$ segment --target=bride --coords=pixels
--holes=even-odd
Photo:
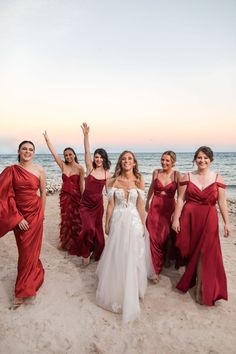
[[[144,181],[138,170],[138,164],[136,158],[132,152],[128,151],[124,151],[119,157],[113,177],[109,182],[108,203],[106,217],[105,231],[109,236],[104,250],[96,271],[98,278],[98,286],[96,294],[96,301],[98,305],[108,310],[118,313],[122,313],[122,321],[126,322],[134,320],[138,315],[140,311],[139,298],[143,299],[147,285],[147,274],[145,256],[144,223],[145,214],[144,207]]]

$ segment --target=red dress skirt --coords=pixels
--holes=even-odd
[[[81,227],[79,212],[79,207],[81,198],[80,185],[80,176],[76,175],[66,176],[63,172],[62,177],[63,182],[62,187],[60,194],[61,223],[60,226],[60,240],[62,249],[66,250],[69,254],[74,255],[80,255],[78,248],[78,237]]]
[[[225,185],[218,182],[212,183],[203,190],[200,190],[192,181],[187,181],[180,184],[187,184],[186,197],[186,202],[183,208],[180,220],[181,230],[176,239],[176,244],[184,258],[187,258],[187,264],[185,272],[177,285],[178,290],[185,292],[196,284],[197,266],[200,255],[201,257],[202,281],[202,296],[203,304],[210,306],[214,304],[216,300],[223,299],[227,300],[227,285],[225,272],[223,264],[219,235],[217,210],[215,206],[218,198],[218,187],[225,188]]]
[[[105,245],[105,242],[103,228],[103,215],[104,211],[103,202],[103,196],[102,192],[104,187],[106,183],[106,179],[97,179],[90,174],[85,179],[85,189],[81,200],[80,207],[81,229],[79,236],[79,248],[81,255],[85,258],[89,257],[92,251],[96,262],[100,257]]]
[[[149,233],[150,237],[150,245],[153,265],[156,274],[160,274],[164,263],[165,255],[165,247],[167,239],[170,234],[174,239],[175,235],[171,229],[171,216],[174,211],[175,207],[175,198],[174,198],[177,188],[177,184],[175,180],[164,186],[163,186],[158,177],[154,181],[154,193],[148,213],[146,223],[147,229]]]

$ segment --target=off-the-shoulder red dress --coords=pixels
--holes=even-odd
[[[225,188],[225,185],[216,181],[207,186],[205,189],[201,190],[190,180],[180,184],[187,184],[186,195],[186,202],[183,208],[180,220],[181,231],[176,238],[176,244],[179,248],[182,256],[187,259],[187,264],[185,272],[177,285],[178,290],[185,292],[196,284],[196,280],[197,266],[200,255],[201,257],[202,281],[202,298],[203,304],[210,306],[214,304],[216,300],[223,299],[227,300],[227,285],[225,272],[223,264],[220,242],[219,238],[218,219],[216,204],[218,197],[218,188]]]

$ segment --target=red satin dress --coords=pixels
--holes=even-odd
[[[197,265],[200,255],[201,257],[202,281],[202,296],[203,304],[211,306],[219,299],[223,299],[227,300],[227,282],[223,263],[219,236],[217,211],[215,206],[218,198],[218,188],[225,188],[225,185],[216,181],[209,185],[205,189],[201,190],[193,183],[189,180],[180,184],[182,185],[187,184],[186,197],[186,202],[183,208],[180,220],[181,231],[176,237],[176,245],[180,250],[182,256],[187,259],[187,264],[185,272],[177,285],[178,290],[186,292],[196,284]]]
[[[146,226],[150,236],[150,245],[153,265],[156,274],[160,274],[164,263],[165,257],[165,248],[167,239],[170,235],[173,240],[175,235],[171,229],[171,217],[174,211],[176,202],[174,197],[177,189],[176,172],[174,174],[174,180],[165,186],[161,182],[158,177],[158,174],[154,182],[154,194],[148,212],[146,222]]]
[[[81,229],[81,226],[79,212],[79,206],[81,198],[80,185],[80,175],[74,175],[68,176],[63,173],[62,178],[63,182],[60,194],[61,223],[60,226],[60,240],[62,249],[68,251],[69,254],[74,255],[80,255],[78,249],[78,235]]]
[[[96,179],[93,175],[89,174],[85,179],[85,189],[81,199],[80,208],[81,227],[81,231],[79,235],[79,249],[81,253],[81,256],[85,258],[89,257],[92,252],[94,257],[95,261],[98,261],[104,248],[105,244],[103,228],[103,215],[104,211],[103,202],[103,189],[106,183],[106,174],[104,179]]]
[[[37,291],[42,284],[44,279],[44,270],[40,258],[39,260],[43,233],[43,221],[44,215],[41,198],[37,194],[40,185],[39,178],[30,172],[18,165],[14,165],[5,169],[0,176],[0,237],[4,235],[9,231],[14,230],[19,255],[18,262],[18,271],[15,288],[15,296],[18,298],[23,298],[35,296]],[[29,224],[29,230],[25,231],[21,231],[17,225],[24,217]]]

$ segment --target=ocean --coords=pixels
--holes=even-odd
[[[219,152],[214,154],[214,160],[212,164],[212,169],[222,175],[227,186],[227,198],[236,200],[236,152]],[[50,154],[35,154],[35,163],[41,164],[45,169],[47,177],[47,188],[55,186],[55,191],[61,186],[61,173],[59,168]],[[152,171],[156,168],[160,168],[160,163],[161,153],[136,153],[140,171],[143,175],[145,181],[146,191],[150,184],[152,176]],[[186,172],[194,170],[195,168],[192,162],[194,153],[188,153],[177,153],[177,162],[175,168],[183,174]],[[6,167],[15,163],[17,163],[17,155],[0,154],[0,173]],[[112,163],[111,172],[113,172],[119,155],[119,153],[110,153],[109,157]],[[83,154],[77,154],[78,158],[81,164],[85,167]]]

